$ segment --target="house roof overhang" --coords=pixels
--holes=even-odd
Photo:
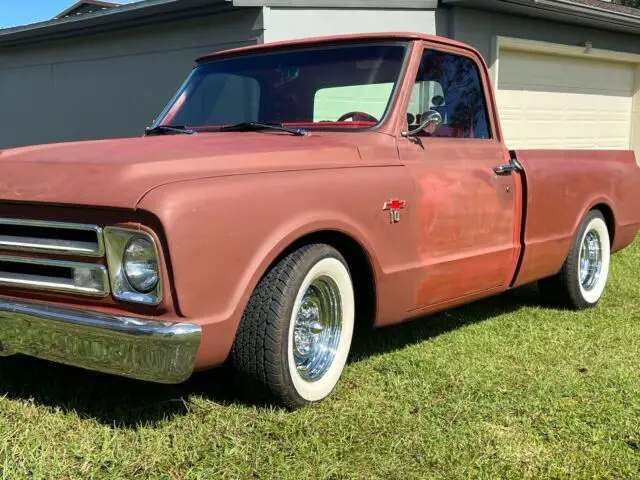
[[[91,5],[104,8],[112,8],[120,6],[122,4],[112,2],[108,2],[99,0],[81,0],[54,17],[54,19],[58,19],[74,14],[75,11],[86,5]]]
[[[119,6],[88,14],[54,19],[49,21],[0,30],[0,47],[83,35],[147,24],[171,21],[241,8],[279,7],[302,8],[324,7],[329,8],[352,8],[389,9],[389,0],[146,0]],[[442,6],[459,6],[548,19],[569,23],[586,25],[602,29],[640,34],[640,17],[621,11],[615,10],[603,3],[603,7],[594,6],[594,0],[439,0]],[[393,0],[393,7],[400,9],[434,9],[438,7],[438,0]]]
[[[159,23],[209,14],[241,8],[282,7],[307,8],[319,7],[330,8],[354,8],[389,9],[389,0],[146,0],[118,6],[83,15],[64,17],[64,13],[49,21],[5,29],[0,29],[0,47],[84,35],[90,33],[97,33],[151,23]],[[408,9],[435,9],[438,5],[438,0],[393,0],[393,8]]]
[[[588,26],[600,29],[636,34],[640,34],[640,11],[636,14],[629,13],[634,9],[614,9],[612,5],[602,2],[590,2],[583,0],[441,0],[443,5],[465,7],[545,19],[567,23]]]
[[[122,5],[93,13],[62,18],[56,18],[52,20],[0,30],[0,47],[85,35],[91,33],[97,33],[141,25],[171,21],[230,10],[235,8],[232,0],[148,0]]]

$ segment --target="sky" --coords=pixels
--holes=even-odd
[[[0,0],[0,28],[4,28],[49,20],[69,7],[77,3],[77,0]],[[117,3],[132,3],[140,0],[113,0]]]

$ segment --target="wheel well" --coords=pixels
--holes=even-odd
[[[291,252],[309,244],[320,243],[329,245],[339,251],[346,261],[353,281],[356,309],[356,327],[372,327],[375,319],[376,311],[376,289],[374,272],[368,254],[361,244],[348,235],[337,231],[320,231],[303,236],[287,247],[277,258],[274,263]]]
[[[594,206],[592,210],[599,211],[603,215],[609,232],[611,245],[613,245],[614,241],[615,231],[615,220],[613,212],[609,206],[605,204],[599,204]]]

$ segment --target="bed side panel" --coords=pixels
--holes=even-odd
[[[559,271],[570,249],[573,238],[587,212],[596,205],[605,204],[613,211],[615,223],[614,251],[624,247],[633,241],[640,225],[640,171],[632,151],[600,151],[525,150],[516,152],[517,158],[524,168],[527,182],[527,191],[523,262],[513,286],[520,285],[555,274]]]

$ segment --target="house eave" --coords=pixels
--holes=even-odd
[[[157,23],[238,8],[286,7],[297,8],[352,8],[389,9],[389,0],[147,0],[124,5],[93,13],[63,18],[65,12],[52,20],[19,27],[0,29],[0,48],[13,45],[95,33],[144,24]],[[393,0],[393,7],[401,9],[435,9],[438,5],[438,0]]]
[[[10,28],[0,30],[0,48],[28,43],[45,41],[62,38],[66,38],[154,23],[159,23],[193,17],[201,15],[231,10],[235,8],[231,0],[148,0],[144,2],[138,2],[84,15],[53,19],[48,21]]]
[[[452,7],[456,6],[538,18],[572,24],[587,26],[604,30],[616,31],[635,34],[640,34],[640,17],[608,9],[604,7],[597,7],[574,2],[570,0],[441,0],[443,5]]]
[[[158,23],[240,8],[282,7],[297,8],[359,8],[380,9],[389,8],[389,0],[148,0],[144,2],[132,3],[85,15],[54,19],[49,21],[0,30],[0,48],[14,45],[83,35],[147,24]],[[586,25],[596,28],[636,34],[640,33],[640,17],[582,4],[569,0],[440,0],[441,6],[457,6],[547,19],[566,23]],[[438,0],[394,0],[393,7],[401,9],[434,9],[438,7]]]
[[[76,3],[54,17],[54,19],[58,19],[63,18],[71,14],[80,7],[85,4],[89,4],[101,7],[112,8],[117,7],[122,5],[112,2],[107,2],[99,0],[81,0]]]

